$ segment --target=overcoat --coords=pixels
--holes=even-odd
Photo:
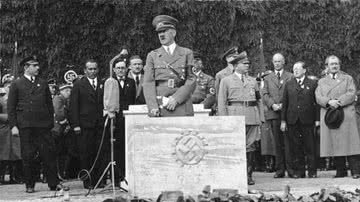
[[[191,116],[194,114],[191,99],[191,95],[196,87],[196,77],[192,72],[190,65],[193,65],[193,52],[189,49],[176,45],[176,47],[171,55],[167,53],[163,47],[157,49],[150,52],[147,57],[144,72],[143,90],[147,106],[149,111],[153,109],[160,109],[161,116]],[[175,109],[176,110],[170,111],[161,107],[162,103],[158,100],[162,97],[168,97],[171,96],[176,100],[178,104]],[[185,81],[183,85],[176,85],[181,82],[179,78],[184,78]],[[169,84],[174,83],[174,87],[170,85],[166,86],[167,82]]]
[[[320,156],[324,157],[329,156],[344,156],[360,154],[360,138],[356,120],[355,101],[356,89],[353,78],[349,75],[339,72],[336,79],[331,78],[331,75],[328,75],[319,80],[317,88],[315,92],[317,103],[321,106],[320,117]],[[324,119],[328,107],[327,104],[330,99],[335,99],[339,100],[344,110],[344,120],[341,126],[337,129],[329,129],[326,125]]]

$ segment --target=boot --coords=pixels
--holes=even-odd
[[[254,162],[254,152],[248,152],[246,153],[247,157],[247,181],[248,185],[254,185],[255,183],[253,179],[252,180],[252,175],[254,163],[253,160]]]

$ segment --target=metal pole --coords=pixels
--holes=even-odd
[[[111,119],[110,126],[111,127],[110,130],[111,139],[110,137],[111,145],[111,173],[112,183],[113,195],[114,200],[115,198],[115,179],[114,166],[116,162],[114,160],[114,136],[113,131],[114,133],[113,123],[114,119]]]

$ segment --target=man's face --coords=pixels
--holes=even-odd
[[[237,63],[235,66],[235,71],[238,73],[242,74],[246,74],[248,71],[250,65],[249,62],[239,62],[241,63]]]
[[[303,64],[299,63],[295,63],[297,64],[294,64],[293,69],[293,73],[295,78],[301,78],[305,75],[306,71],[307,70],[303,68]]]
[[[280,54],[276,54],[273,56],[273,60],[272,60],[275,70],[279,70],[278,71],[282,69],[283,69],[285,62],[285,61],[284,57]]]
[[[69,99],[71,94],[71,88],[64,88],[66,89],[62,89],[60,92],[60,93],[65,99]]]
[[[130,67],[131,71],[135,74],[140,74],[143,68],[143,63],[141,59],[132,59],[130,62]]]
[[[49,88],[51,95],[55,95],[56,93],[56,86],[52,84],[47,85],[49,86]]]
[[[158,34],[159,39],[161,44],[166,46],[171,45],[174,41],[176,35],[176,31],[173,29],[167,29],[163,31],[159,31]]]
[[[89,78],[92,79],[96,78],[98,73],[99,72],[98,67],[96,62],[87,62],[86,64],[86,68],[84,70],[85,75]]]
[[[340,62],[338,58],[334,57],[330,57],[328,61],[327,67],[328,71],[328,73],[333,73],[331,74],[337,73],[340,69]]]
[[[30,64],[26,64],[25,67],[25,73],[30,76],[37,76],[39,73],[40,68],[38,63],[32,63]]]
[[[203,68],[203,63],[201,59],[199,58],[195,59],[194,58],[194,63],[193,72],[196,73],[202,70]]]
[[[116,63],[113,69],[113,70],[117,77],[122,77],[126,76],[127,68],[125,62],[121,61],[121,62]]]

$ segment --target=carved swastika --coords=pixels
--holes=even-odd
[[[203,138],[199,137],[197,132],[189,131],[187,132],[183,132],[180,137],[179,136],[176,140],[175,149],[175,153],[177,161],[179,161],[184,165],[193,165],[197,164],[203,159],[206,152],[205,151],[204,146],[207,146],[206,145]]]

